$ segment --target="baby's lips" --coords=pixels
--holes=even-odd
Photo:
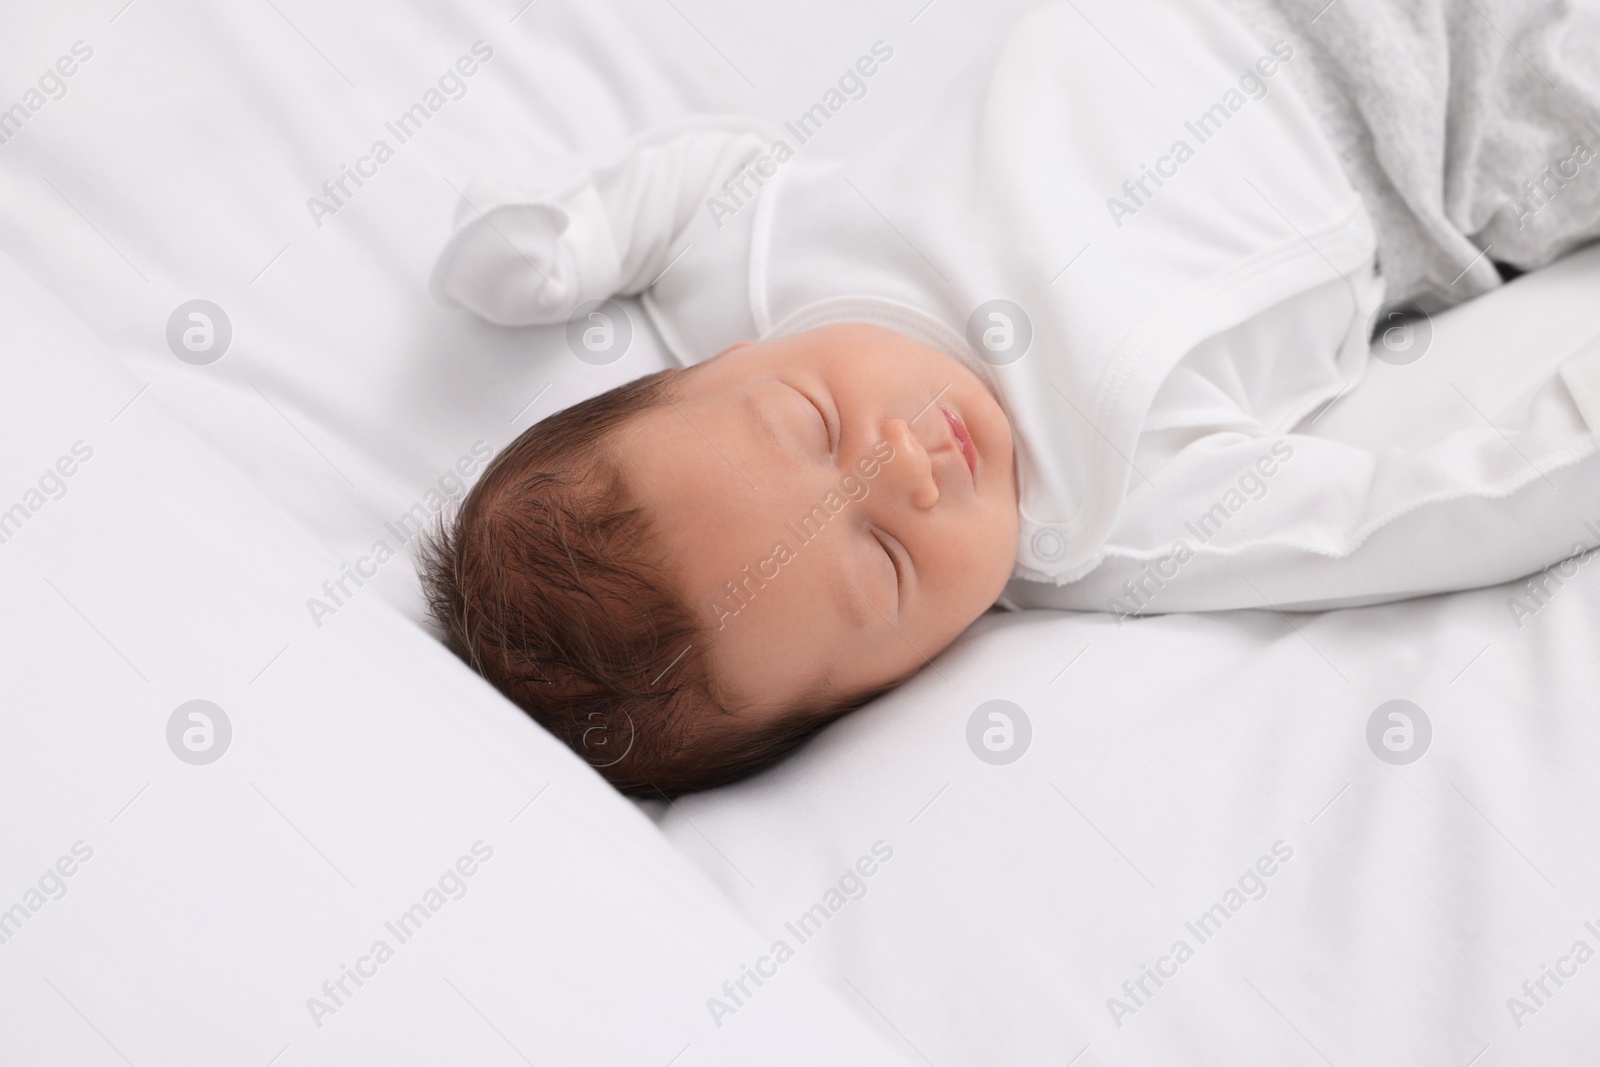
[[[943,413],[952,438],[971,474],[976,477],[977,455],[975,444],[964,421],[957,412],[941,404],[940,408]]]

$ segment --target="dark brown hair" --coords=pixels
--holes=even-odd
[[[757,724],[720,700],[709,671],[707,634],[669,579],[654,546],[649,519],[633,502],[609,444],[630,419],[674,401],[684,370],[668,370],[638,379],[550,416],[525,431],[493,460],[454,516],[422,539],[417,560],[428,607],[449,648],[626,793],[665,797],[729,782],[774,761],[858,701],[792,708]]]

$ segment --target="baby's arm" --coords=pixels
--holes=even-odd
[[[755,124],[736,120],[700,119],[641,136],[608,163],[574,174],[570,179],[532,194],[478,178],[469,185],[457,210],[457,228],[436,262],[429,290],[445,306],[464,307],[498,325],[519,326],[562,322],[584,302],[644,291],[671,261],[674,245],[710,195],[772,143]]]
[[[1054,588],[1038,583],[1013,583],[1012,600],[1023,607],[1060,607],[1131,614],[1260,607],[1301,610],[1383,601],[1498,583],[1526,574],[1596,545],[1600,532],[1585,525],[1600,517],[1600,456],[1591,427],[1600,426],[1600,348],[1589,348],[1509,407],[1480,410],[1460,392],[1455,426],[1425,440],[1388,443],[1371,428],[1359,434],[1333,429],[1339,418],[1311,417],[1299,432],[1275,433],[1245,425],[1199,433],[1182,445],[1158,450],[1144,443],[1134,460],[1139,469],[1101,566],[1076,583]],[[1394,436],[1411,437],[1404,423],[1395,424]]]

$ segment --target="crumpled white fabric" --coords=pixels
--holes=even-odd
[[[1337,441],[1305,425],[1333,400],[1362,387],[1370,324],[1384,294],[1371,222],[1310,109],[1283,74],[1296,60],[1291,44],[1256,42],[1230,14],[1210,2],[1045,4],[1023,19],[994,63],[919,121],[849,163],[824,159],[788,131],[711,118],[642,138],[615,159],[535,198],[494,192],[470,206],[434,273],[435,292],[498,323],[557,322],[589,300],[639,291],[663,339],[684,364],[709,359],[733,341],[791,333],[836,321],[872,321],[944,350],[979,374],[1005,407],[1016,438],[1021,521],[1016,570],[1005,604],[1132,612],[1361,602],[1501,581],[1568,555],[1578,493],[1561,493],[1533,508],[1524,489],[1586,459],[1596,450],[1590,428],[1558,377],[1521,409],[1404,447]],[[976,350],[968,324],[996,297],[1022,309],[1033,338],[1022,358],[1004,360]],[[728,179],[780,142],[794,154],[749,200],[728,196]],[[1159,73],[1159,85],[1084,29],[1085,16],[1108,32],[1141,29],[1138,63]],[[1193,141],[1194,155],[1137,198],[1127,186],[1174,149],[1174,138]],[[1181,560],[1181,581],[1151,582],[1148,567],[1179,553]],[[1202,141],[1192,124],[1211,104],[1231,117]],[[715,197],[738,206],[732,221],[707,210]],[[1207,513],[1217,528],[1185,531]]]

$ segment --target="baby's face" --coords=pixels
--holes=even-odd
[[[886,329],[847,323],[731,349],[686,374],[681,398],[638,419],[619,440],[616,454],[633,495],[650,516],[681,592],[700,614],[713,646],[707,651],[713,674],[729,698],[759,716],[794,704],[855,698],[913,672],[942,650],[998,598],[1014,566],[1019,513],[1009,421],[987,388],[961,363]]]

